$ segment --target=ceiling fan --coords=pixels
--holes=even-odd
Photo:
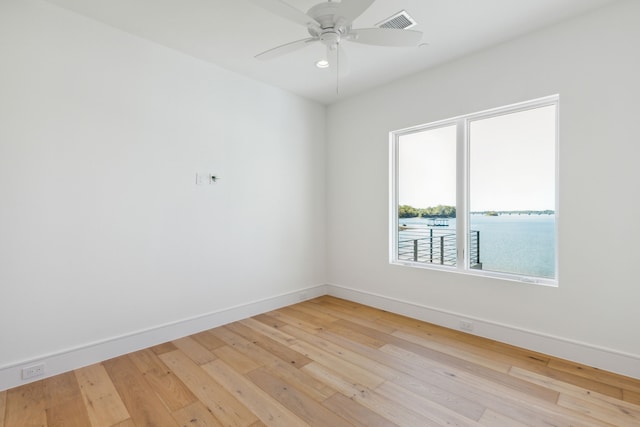
[[[375,0],[343,0],[339,3],[331,0],[317,4],[304,13],[296,8],[281,0],[249,0],[255,4],[277,15],[306,27],[311,37],[298,40],[273,48],[261,53],[255,56],[261,60],[269,60],[298,50],[319,42],[326,47],[327,51],[326,65],[334,65],[338,70],[338,74],[346,74],[346,59],[340,43],[346,41],[370,45],[397,47],[413,47],[418,45],[422,37],[422,33],[418,31],[389,28],[372,28],[356,29],[352,28],[352,23],[373,4]]]

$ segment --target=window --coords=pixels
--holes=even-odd
[[[391,207],[391,263],[425,267],[552,285],[557,284],[557,166],[558,96],[546,98],[397,131],[391,133]]]

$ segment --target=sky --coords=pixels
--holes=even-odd
[[[401,136],[399,144],[399,166],[398,170],[399,188],[399,204],[422,208],[440,205],[456,206],[456,125]]]
[[[470,122],[469,147],[470,164],[469,171],[469,189],[470,211],[555,210],[556,147],[555,106],[548,106],[484,119],[478,119]],[[439,205],[456,205],[456,126],[452,125],[401,136],[399,144],[399,195],[399,204],[422,208]]]

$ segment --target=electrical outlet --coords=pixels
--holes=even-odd
[[[464,320],[461,320],[459,325],[461,330],[469,332],[471,332],[474,330],[474,326],[473,322]]]
[[[44,375],[45,371],[45,364],[37,364],[39,365],[35,365],[28,367],[26,367],[22,369],[22,380],[36,377]]]
[[[220,178],[219,176],[212,173],[196,173],[195,180],[195,184],[198,185],[210,185],[216,183]]]

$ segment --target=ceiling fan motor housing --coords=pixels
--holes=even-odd
[[[341,34],[336,31],[331,30],[329,31],[324,32],[320,35],[320,39],[321,43],[325,45],[330,47],[339,44],[339,43],[341,39]]]
[[[330,2],[325,2],[313,6],[306,14],[318,23],[320,28],[313,26],[309,26],[308,30],[311,36],[318,37],[323,44],[327,46],[332,46],[340,42],[341,37],[349,32],[351,25],[340,17],[336,16],[338,9],[338,3]]]

